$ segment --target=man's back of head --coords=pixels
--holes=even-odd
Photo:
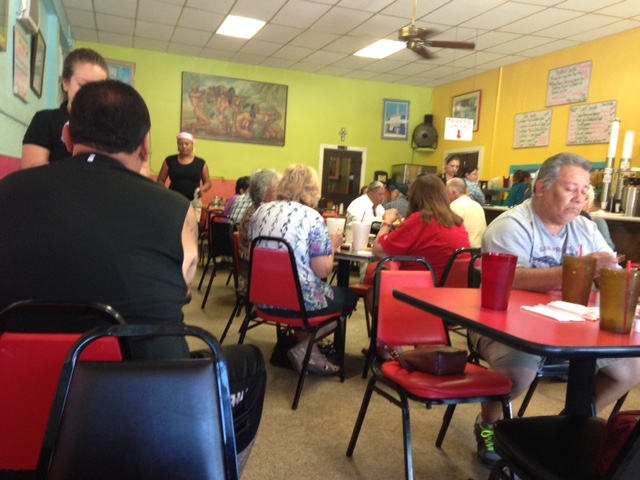
[[[107,80],[87,84],[76,94],[70,114],[69,127],[72,141],[76,145],[83,145],[105,153],[133,153],[142,143],[144,138],[148,133],[151,125],[149,112],[143,99],[134,88],[122,82],[115,80]]]
[[[450,179],[447,183],[447,190],[452,200],[456,199],[466,194],[467,190],[466,183],[461,178],[457,178]]]

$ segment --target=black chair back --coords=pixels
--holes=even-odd
[[[71,480],[78,479],[156,479],[160,478],[185,479],[237,479],[238,475],[232,413],[227,368],[218,342],[201,328],[179,325],[154,325],[118,326],[95,330],[78,340],[68,355],[64,365],[41,453],[38,469],[42,478]],[[212,352],[212,358],[169,360],[109,362],[78,362],[79,355],[89,345],[101,337],[152,337],[156,336],[194,336],[205,342]]]

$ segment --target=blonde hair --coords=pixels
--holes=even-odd
[[[317,174],[313,168],[300,164],[289,166],[285,171],[284,175],[278,186],[277,193],[278,200],[282,200],[295,201],[312,208],[316,207],[320,198],[320,186]]]
[[[592,185],[590,185],[586,195],[585,205],[585,209],[587,210],[593,205],[595,197],[595,193],[594,188]]]

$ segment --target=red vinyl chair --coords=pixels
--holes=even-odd
[[[201,287],[211,264],[213,262],[212,270],[208,285],[201,305],[201,309],[205,308],[212,285],[214,279],[219,268],[229,266],[228,258],[233,258],[233,239],[232,241],[233,226],[227,217],[221,215],[211,214],[210,218],[208,232],[208,245],[209,249],[206,263],[203,270],[202,276],[198,285],[198,291]]]
[[[249,274],[249,283],[247,295],[249,305],[255,305],[259,322],[275,325],[283,325],[307,331],[310,335],[292,406],[293,410],[297,408],[307,372],[313,345],[329,335],[335,332],[335,346],[338,353],[341,383],[345,380],[344,362],[345,332],[345,322],[340,313],[322,316],[310,317],[306,311],[293,250],[283,238],[261,236],[252,241]],[[267,307],[291,310],[300,314],[293,318],[278,316],[263,310]],[[242,344],[252,318],[248,309],[241,328],[239,343]],[[336,326],[319,336],[319,329],[332,324]]]
[[[35,473],[46,428],[64,360],[70,348],[81,335],[80,331],[101,325],[124,324],[124,320],[113,308],[99,304],[82,305],[72,304],[58,304],[27,301],[13,304],[0,313],[0,383],[2,390],[0,397],[0,472],[12,471],[15,476],[17,471]],[[116,339],[104,339],[87,349],[80,360],[84,361],[107,360],[120,361],[123,355]]]
[[[373,392],[377,393],[402,409],[405,455],[405,478],[413,479],[413,465],[409,399],[424,404],[429,408],[434,405],[447,405],[443,418],[443,422],[436,441],[436,446],[441,447],[456,406],[460,403],[473,403],[493,401],[502,403],[504,416],[510,418],[509,398],[511,383],[508,378],[468,362],[463,374],[438,376],[415,371],[411,373],[401,367],[397,361],[382,363],[374,356],[371,368],[373,374],[368,383],[346,455],[352,457]],[[380,261],[375,277],[373,318],[370,350],[375,350],[379,340],[393,348],[424,345],[448,345],[448,337],[441,319],[401,302],[393,297],[393,290],[398,288],[417,287],[433,288],[435,284],[435,277],[428,261],[418,257],[389,257]],[[417,262],[424,264],[425,270],[384,270],[386,261]]]

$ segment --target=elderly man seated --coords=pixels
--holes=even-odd
[[[459,178],[453,178],[447,182],[446,190],[450,201],[450,206],[451,210],[463,218],[463,222],[468,233],[470,244],[472,248],[480,248],[483,235],[487,227],[486,219],[484,211],[481,205],[469,197],[465,181]]]

